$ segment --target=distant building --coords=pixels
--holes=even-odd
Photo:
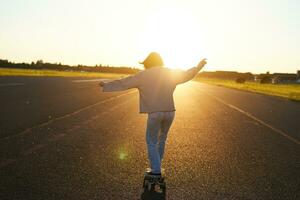
[[[254,75],[248,72],[249,73],[242,73],[234,71],[224,71],[206,72],[202,72],[197,76],[200,78],[212,78],[230,80],[235,80],[238,78],[242,78],[248,81],[252,81],[260,83],[271,83],[275,84],[284,83],[300,83],[300,70],[297,70],[296,73],[274,73],[272,74],[268,72],[267,73],[257,74]]]
[[[269,83],[277,84],[282,83],[300,83],[300,70],[298,70],[297,73],[275,73],[271,74],[269,73],[259,74],[254,76],[254,81],[259,83],[264,79],[268,78],[269,79]]]
[[[297,83],[300,83],[300,70],[298,70],[297,73]]]
[[[272,83],[276,84],[277,83],[296,83],[300,77],[299,75],[299,71],[297,71],[297,75],[295,72],[295,74],[289,73],[276,73],[272,74]]]

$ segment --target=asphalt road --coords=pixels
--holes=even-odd
[[[136,90],[114,93],[102,93],[95,81],[77,81],[73,78],[62,78],[0,77],[0,199],[26,199],[30,200],[39,199],[96,199],[103,200],[128,199],[133,200],[141,199],[142,191],[143,172],[148,166],[145,141],[145,129],[146,115],[138,114],[138,94]],[[165,168],[168,200],[229,199],[300,199],[300,103],[279,98],[197,83],[190,82],[178,87],[174,95],[177,109],[175,120],[170,130],[163,167]]]

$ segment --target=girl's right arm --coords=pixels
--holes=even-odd
[[[139,72],[138,74],[131,76],[129,76],[125,78],[120,79],[105,83],[106,82],[101,81],[99,84],[102,88],[103,86],[103,92],[121,91],[126,90],[132,88],[136,88],[139,86],[140,78]]]

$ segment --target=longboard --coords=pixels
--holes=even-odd
[[[149,173],[151,170],[152,169],[147,169],[144,175],[143,185],[144,191],[144,192],[160,194],[164,196],[165,196],[166,192],[166,184],[165,179],[164,172],[162,169],[162,174],[161,176],[153,175],[149,175]]]

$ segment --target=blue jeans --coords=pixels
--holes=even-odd
[[[175,115],[175,111],[171,111],[173,112],[161,112],[149,113],[147,122],[146,139],[148,152],[148,156],[150,163],[151,167],[151,171],[154,173],[161,173],[161,164],[164,153],[166,138],[167,140],[167,135],[170,127],[173,121]]]

